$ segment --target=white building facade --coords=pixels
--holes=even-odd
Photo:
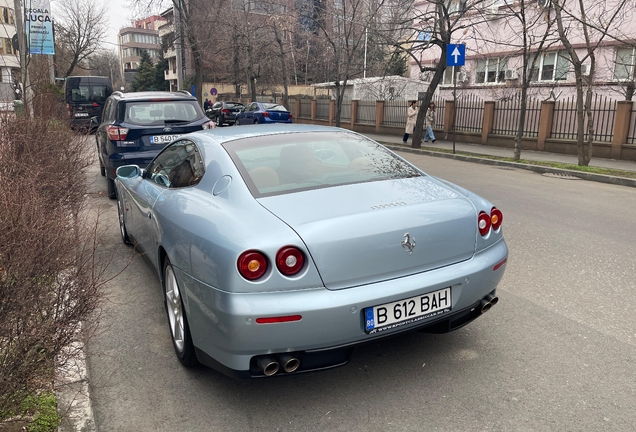
[[[20,69],[19,56],[18,52],[12,48],[12,37],[16,34],[15,21],[15,15],[13,7],[13,1],[7,0],[0,0],[0,102],[7,102],[15,99],[15,94],[13,86],[14,77],[17,78]]]

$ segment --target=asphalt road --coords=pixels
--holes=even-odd
[[[123,272],[108,285],[108,298],[101,315],[101,324],[89,344],[90,387],[98,431],[603,431],[633,431],[636,423],[636,234],[636,188],[546,177],[532,172],[403,153],[405,157],[429,173],[453,181],[491,200],[503,211],[505,234],[510,253],[506,274],[498,290],[500,303],[479,319],[454,333],[443,335],[412,333],[358,348],[349,365],[325,372],[252,381],[236,381],[206,368],[184,369],[174,356],[157,276],[146,262],[121,243],[117,227],[115,202],[105,197],[105,181],[95,169],[92,199],[100,208],[104,231],[103,253],[112,259],[109,273]]]

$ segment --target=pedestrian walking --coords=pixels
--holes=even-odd
[[[403,142],[406,144],[410,134],[412,134],[415,126],[418,113],[418,101],[411,101],[407,110],[407,120],[406,124],[405,133],[403,137]]]
[[[431,102],[428,109],[426,113],[425,121],[425,125],[426,131],[424,137],[424,142],[428,142],[428,138],[430,137],[433,143],[436,141],[432,128],[435,123],[435,103]]]
[[[209,109],[211,104],[210,103],[208,99],[206,98],[203,105],[204,111],[207,111]]]

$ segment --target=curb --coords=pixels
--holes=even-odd
[[[414,148],[386,142],[379,143],[394,151],[398,151],[444,158],[496,166],[500,166],[523,169],[539,173],[565,174],[586,180],[610,184],[632,187],[636,187],[636,179],[572,170],[520,163],[517,162],[503,161],[481,157],[479,155],[471,156],[461,155]]]
[[[64,349],[72,355],[68,362],[57,370],[54,388],[57,399],[58,411],[62,419],[58,427],[58,432],[96,432],[96,427],[89,389],[89,377],[86,362],[85,347],[83,343],[76,341]]]

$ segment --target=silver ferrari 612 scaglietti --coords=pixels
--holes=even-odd
[[[118,167],[116,184],[120,227],[123,240],[138,247],[157,270],[162,284],[170,329],[177,356],[186,367],[199,362],[236,377],[262,377],[318,370],[346,364],[355,345],[415,329],[439,333],[456,330],[479,316],[497,302],[496,289],[506,267],[508,251],[502,232],[502,213],[490,202],[462,188],[426,174],[376,142],[356,133],[336,128],[302,125],[260,125],[201,131],[182,136],[170,144],[144,169],[133,165]]]

